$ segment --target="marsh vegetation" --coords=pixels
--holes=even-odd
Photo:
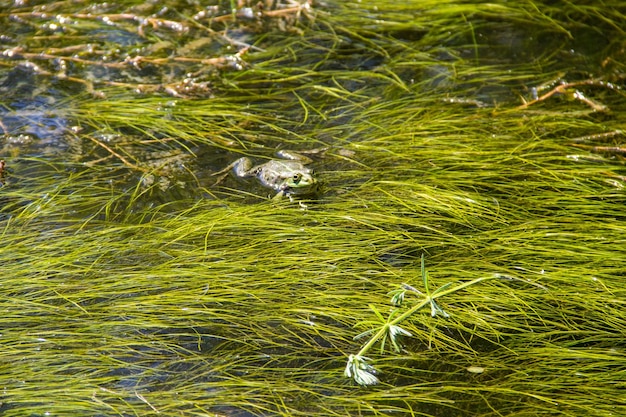
[[[618,0],[594,3],[426,1],[236,1],[92,2],[63,0],[56,2],[1,2],[0,117],[0,216],[2,277],[0,281],[0,411],[3,416],[118,415],[243,416],[618,416],[626,414],[626,278],[625,8]],[[326,148],[312,164],[323,187],[319,196],[300,203],[272,199],[272,191],[248,178],[227,177],[217,184],[214,174],[242,156],[268,161],[280,150],[305,151]]]

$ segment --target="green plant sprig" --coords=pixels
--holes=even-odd
[[[452,283],[447,283],[434,291],[430,292],[428,273],[425,267],[425,259],[422,253],[421,260],[421,274],[425,290],[425,294],[404,282],[401,288],[391,292],[392,296],[391,302],[396,306],[400,306],[404,300],[407,291],[415,292],[425,297],[420,302],[404,312],[398,315],[398,310],[393,310],[386,320],[374,305],[369,305],[377,317],[379,321],[366,321],[358,324],[375,324],[380,326],[364,332],[354,337],[355,340],[374,334],[363,346],[358,353],[349,355],[344,375],[355,380],[360,385],[376,385],[379,381],[376,376],[377,370],[367,362],[372,360],[364,355],[380,340],[381,344],[380,348],[382,354],[388,339],[394,351],[399,352],[400,346],[397,336],[413,336],[410,332],[400,327],[399,324],[426,306],[430,304],[432,317],[440,315],[447,319],[450,315],[442,309],[435,301],[436,299],[456,292],[481,282],[502,277],[498,274],[488,277],[483,277],[459,284],[451,288]]]

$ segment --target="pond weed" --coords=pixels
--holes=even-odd
[[[233,17],[230,2],[202,9],[187,3],[160,12],[156,5],[61,3],[44,12],[35,4],[2,11],[1,18],[11,28],[26,23],[3,47],[2,74],[4,132],[2,146],[6,169],[1,190],[2,344],[5,365],[0,411],[6,416],[56,414],[143,415],[383,415],[520,416],[524,415],[601,416],[623,413],[621,398],[624,355],[624,166],[620,151],[578,147],[582,144],[622,149],[624,104],[621,89],[584,84],[587,79],[624,84],[620,5],[475,4],[452,2],[375,2],[314,4],[298,15],[293,2],[275,2],[276,17],[246,19],[247,9]],[[234,182],[211,188],[210,176],[243,155],[270,159],[277,149],[308,149],[330,146],[317,169],[326,191],[304,211],[287,202],[278,206],[259,191]],[[354,339],[354,326],[375,316],[385,327],[386,351],[372,349],[352,358],[352,375],[377,369],[378,385],[360,387],[345,378],[346,358],[364,346]],[[556,79],[610,110],[600,111],[559,91],[531,105],[534,90]],[[413,303],[422,252],[429,263],[430,301]],[[424,307],[406,317],[392,312],[388,294],[404,282],[406,308]],[[23,74],[40,83],[37,90],[12,88]],[[602,51],[589,49],[588,42],[611,38]]]

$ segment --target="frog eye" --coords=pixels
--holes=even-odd
[[[302,177],[302,174],[298,173],[294,174],[292,179],[294,183],[295,184],[297,185],[300,181]]]

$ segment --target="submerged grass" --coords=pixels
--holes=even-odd
[[[19,128],[5,122],[6,180],[0,191],[1,337],[0,409],[5,416],[86,414],[105,415],[343,416],[347,415],[498,416],[607,416],[624,414],[626,309],[626,240],[623,154],[571,146],[582,143],[623,148],[621,132],[624,124],[623,96],[620,88],[578,90],[611,109],[601,113],[573,95],[559,94],[520,109],[522,95],[531,102],[534,88],[563,77],[587,78],[586,71],[605,74],[606,82],[623,83],[622,50],[614,43],[593,55],[561,59],[602,30],[621,32],[619,5],[585,9],[589,21],[574,24],[581,7],[563,11],[543,5],[404,4],[382,1],[357,6],[340,3],[314,8],[315,17],[245,35],[256,44],[245,56],[251,66],[219,75],[213,97],[172,97],[166,93],[137,96],[128,89],[96,86],[103,94],[95,101],[90,93],[52,103],[50,111],[77,128],[56,141],[70,143],[65,152],[50,152],[43,144],[19,148]],[[267,191],[233,178],[216,187],[211,175],[242,154],[261,159],[271,157],[276,148],[310,149],[328,145],[325,157],[315,162],[325,192],[305,210],[287,201],[268,201]],[[400,324],[411,335],[396,339],[399,350],[369,350],[380,384],[363,388],[344,376],[346,360],[363,346],[354,336],[374,329],[372,306],[386,318],[393,308],[388,295],[404,282],[422,291],[420,257],[425,254],[432,292],[450,282],[484,281],[436,300],[449,317],[432,317],[428,308],[413,313]],[[167,150],[183,156],[167,164],[162,154]],[[419,300],[409,291],[404,302],[409,308]],[[236,30],[220,27],[222,35],[230,38]],[[36,122],[36,112],[22,116]]]

